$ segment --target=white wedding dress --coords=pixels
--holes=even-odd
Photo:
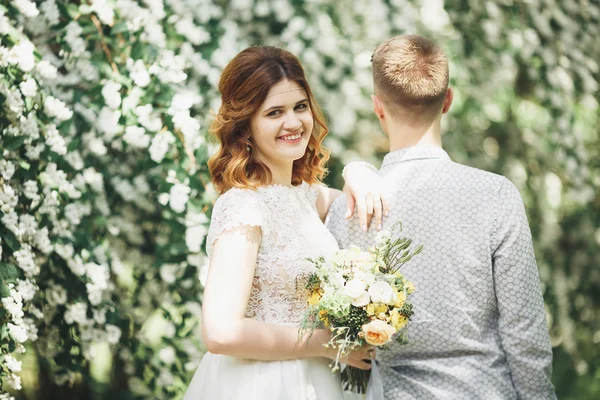
[[[256,191],[245,189],[230,189],[217,200],[214,207],[207,239],[207,251],[210,257],[211,248],[217,238],[226,231],[242,225],[260,226],[262,233],[253,283],[246,313],[247,317],[273,324],[299,326],[307,306],[306,299],[302,294],[301,279],[315,269],[307,258],[330,254],[338,249],[337,243],[321,221],[316,210],[317,189],[304,183],[295,187],[273,185],[260,188]],[[343,395],[339,373],[333,373],[326,358],[312,358],[283,361],[259,361],[209,353],[205,354],[187,390],[184,400],[337,400],[355,398],[349,394]]]

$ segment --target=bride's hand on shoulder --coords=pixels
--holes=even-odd
[[[382,179],[377,173],[376,168],[368,163],[359,161],[350,163],[345,167],[342,175],[345,181],[343,190],[346,195],[347,205],[346,219],[350,218],[354,215],[355,209],[358,214],[359,224],[362,230],[366,232],[373,223],[377,230],[381,230],[383,217],[389,214],[390,206],[388,201],[383,192],[383,186]]]

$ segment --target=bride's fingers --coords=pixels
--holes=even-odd
[[[374,196],[372,192],[369,192],[366,197],[366,222],[367,228],[369,228],[373,216],[374,208]]]
[[[380,231],[382,228],[382,217],[383,211],[382,213],[383,206],[381,200],[381,199],[377,193],[374,197],[373,204],[374,209],[373,210],[373,215],[374,221],[373,221],[377,230]]]
[[[380,192],[379,194],[382,205],[382,208],[384,216],[388,216],[390,212],[391,208],[391,207],[390,203],[385,195]]]
[[[364,370],[369,370],[371,369],[371,365],[370,362],[362,360],[352,360],[347,364],[353,367],[358,368]]]

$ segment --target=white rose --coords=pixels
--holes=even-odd
[[[380,281],[375,283],[369,287],[368,292],[370,295],[373,302],[378,302],[386,304],[392,304],[395,299],[394,292],[391,286],[387,282],[383,281]]]
[[[359,297],[362,293],[366,291],[366,284],[362,281],[358,279],[353,279],[349,281],[345,285],[344,289],[344,293],[353,299],[355,299]]]
[[[334,273],[329,274],[329,283],[334,286],[332,287],[339,288],[340,288],[344,286],[345,282],[345,280],[342,274],[338,272],[334,272]]]
[[[369,293],[365,291],[363,291],[358,297],[352,300],[352,305],[356,307],[361,307],[366,305],[370,303],[371,299]]]

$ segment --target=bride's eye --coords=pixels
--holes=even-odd
[[[294,108],[297,110],[301,110],[302,111],[308,109],[308,105],[307,103],[303,103],[298,105]]]
[[[274,110],[270,112],[267,115],[267,117],[279,116],[278,115],[282,112],[279,110]]]

